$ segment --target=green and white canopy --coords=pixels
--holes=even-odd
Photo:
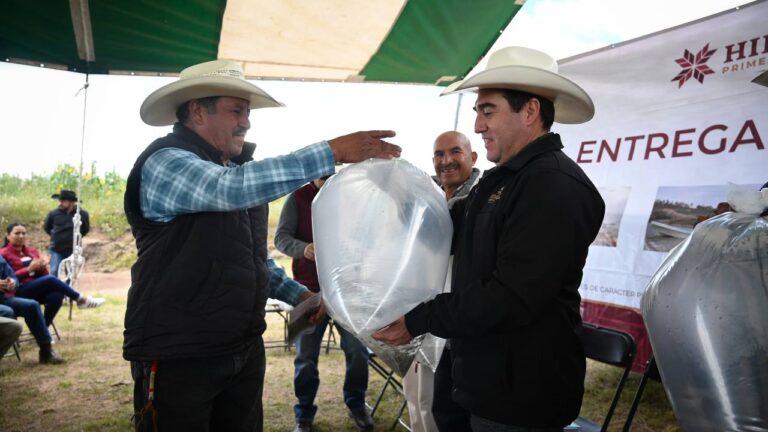
[[[306,80],[402,82],[446,85],[465,76],[485,54],[522,5],[522,0],[150,0],[5,0],[0,18],[0,60],[91,73],[175,74],[187,66],[214,59],[228,59],[242,62],[246,73],[250,78]]]

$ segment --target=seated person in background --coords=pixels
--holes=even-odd
[[[15,341],[16,341],[22,330],[22,326],[15,320],[13,311],[10,307],[0,304],[0,359],[2,359]]]
[[[0,254],[14,270],[19,283],[15,292],[9,295],[32,299],[45,305],[45,320],[46,326],[50,325],[61,306],[64,296],[68,297],[77,303],[79,309],[94,308],[102,305],[106,299],[85,296],[74,290],[69,285],[48,273],[47,266],[48,262],[47,258],[41,258],[39,252],[33,247],[26,244],[27,232],[25,226],[17,222],[8,225],[4,247],[0,250]]]
[[[0,258],[0,316],[11,318],[15,316],[23,316],[30,331],[33,335],[39,347],[39,362],[45,364],[57,364],[65,362],[51,347],[52,339],[47,327],[40,305],[37,301],[18,297],[13,295],[18,283],[15,273],[11,267],[1,255]]]
[[[320,288],[315,260],[312,226],[311,203],[329,176],[325,176],[309,183],[289,195],[283,207],[275,237],[275,244],[278,250],[292,257],[293,278],[313,292],[319,292]],[[296,342],[294,389],[298,401],[294,408],[296,423],[294,432],[310,432],[317,408],[314,402],[320,383],[318,368],[319,353],[321,348],[323,335],[330,319],[326,314],[312,332],[299,336]],[[365,406],[365,398],[368,382],[368,353],[366,347],[351,334],[341,327],[337,326],[346,360],[346,371],[343,389],[344,400],[350,415],[359,430],[366,431],[373,429],[373,421]]]

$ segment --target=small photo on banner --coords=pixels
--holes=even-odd
[[[616,247],[618,242],[619,228],[624,214],[631,187],[599,187],[598,190],[602,197],[606,206],[604,219],[597,236],[591,245],[595,246]]]
[[[708,185],[704,186],[668,187],[659,187],[646,230],[644,249],[648,251],[668,252],[687,237],[692,232],[695,225],[709,218],[728,211],[733,211],[727,201],[728,185]],[[761,185],[741,185],[741,186],[758,190]]]

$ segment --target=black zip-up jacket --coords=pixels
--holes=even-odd
[[[570,423],[579,414],[584,388],[585,358],[579,334],[581,324],[579,287],[589,246],[598,233],[604,214],[604,202],[595,187],[579,167],[561,151],[562,145],[558,134],[549,133],[534,141],[509,161],[486,172],[466,200],[457,202],[452,209],[454,224],[454,267],[452,293],[439,295],[433,300],[420,305],[406,315],[406,325],[413,336],[429,332],[452,341],[454,400],[473,414],[500,423],[524,427],[561,427]]]
[[[177,123],[172,133],[155,141],[140,155],[129,176],[125,197],[125,211],[136,239],[138,258],[131,270],[132,285],[129,290],[125,322],[123,353],[124,359],[147,361],[169,359],[210,357],[240,352],[258,341],[265,328],[264,309],[269,292],[266,245],[268,206],[264,205],[245,210],[225,212],[204,212],[178,216],[169,222],[156,222],[144,218],[139,205],[141,170],[148,157],[162,148],[173,147],[187,150],[212,163],[221,163],[221,153],[189,129]],[[250,159],[255,146],[247,144],[239,158],[232,162],[241,163]]]
[[[73,253],[73,218],[75,214],[74,209],[69,213],[59,208],[50,211],[46,217],[43,225],[45,232],[52,237],[48,246],[66,258]],[[87,235],[90,230],[89,216],[88,212],[81,208],[80,211],[81,221],[80,232],[82,236]]]

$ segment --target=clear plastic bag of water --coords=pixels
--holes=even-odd
[[[442,292],[447,272],[453,228],[444,194],[428,175],[403,159],[388,160],[370,160],[348,166],[329,179],[312,202],[313,233],[320,286],[326,309],[335,322],[351,332],[401,376],[406,372],[420,346],[423,336],[415,338],[408,345],[393,347],[372,339],[371,334],[389,324],[419,304]]]

